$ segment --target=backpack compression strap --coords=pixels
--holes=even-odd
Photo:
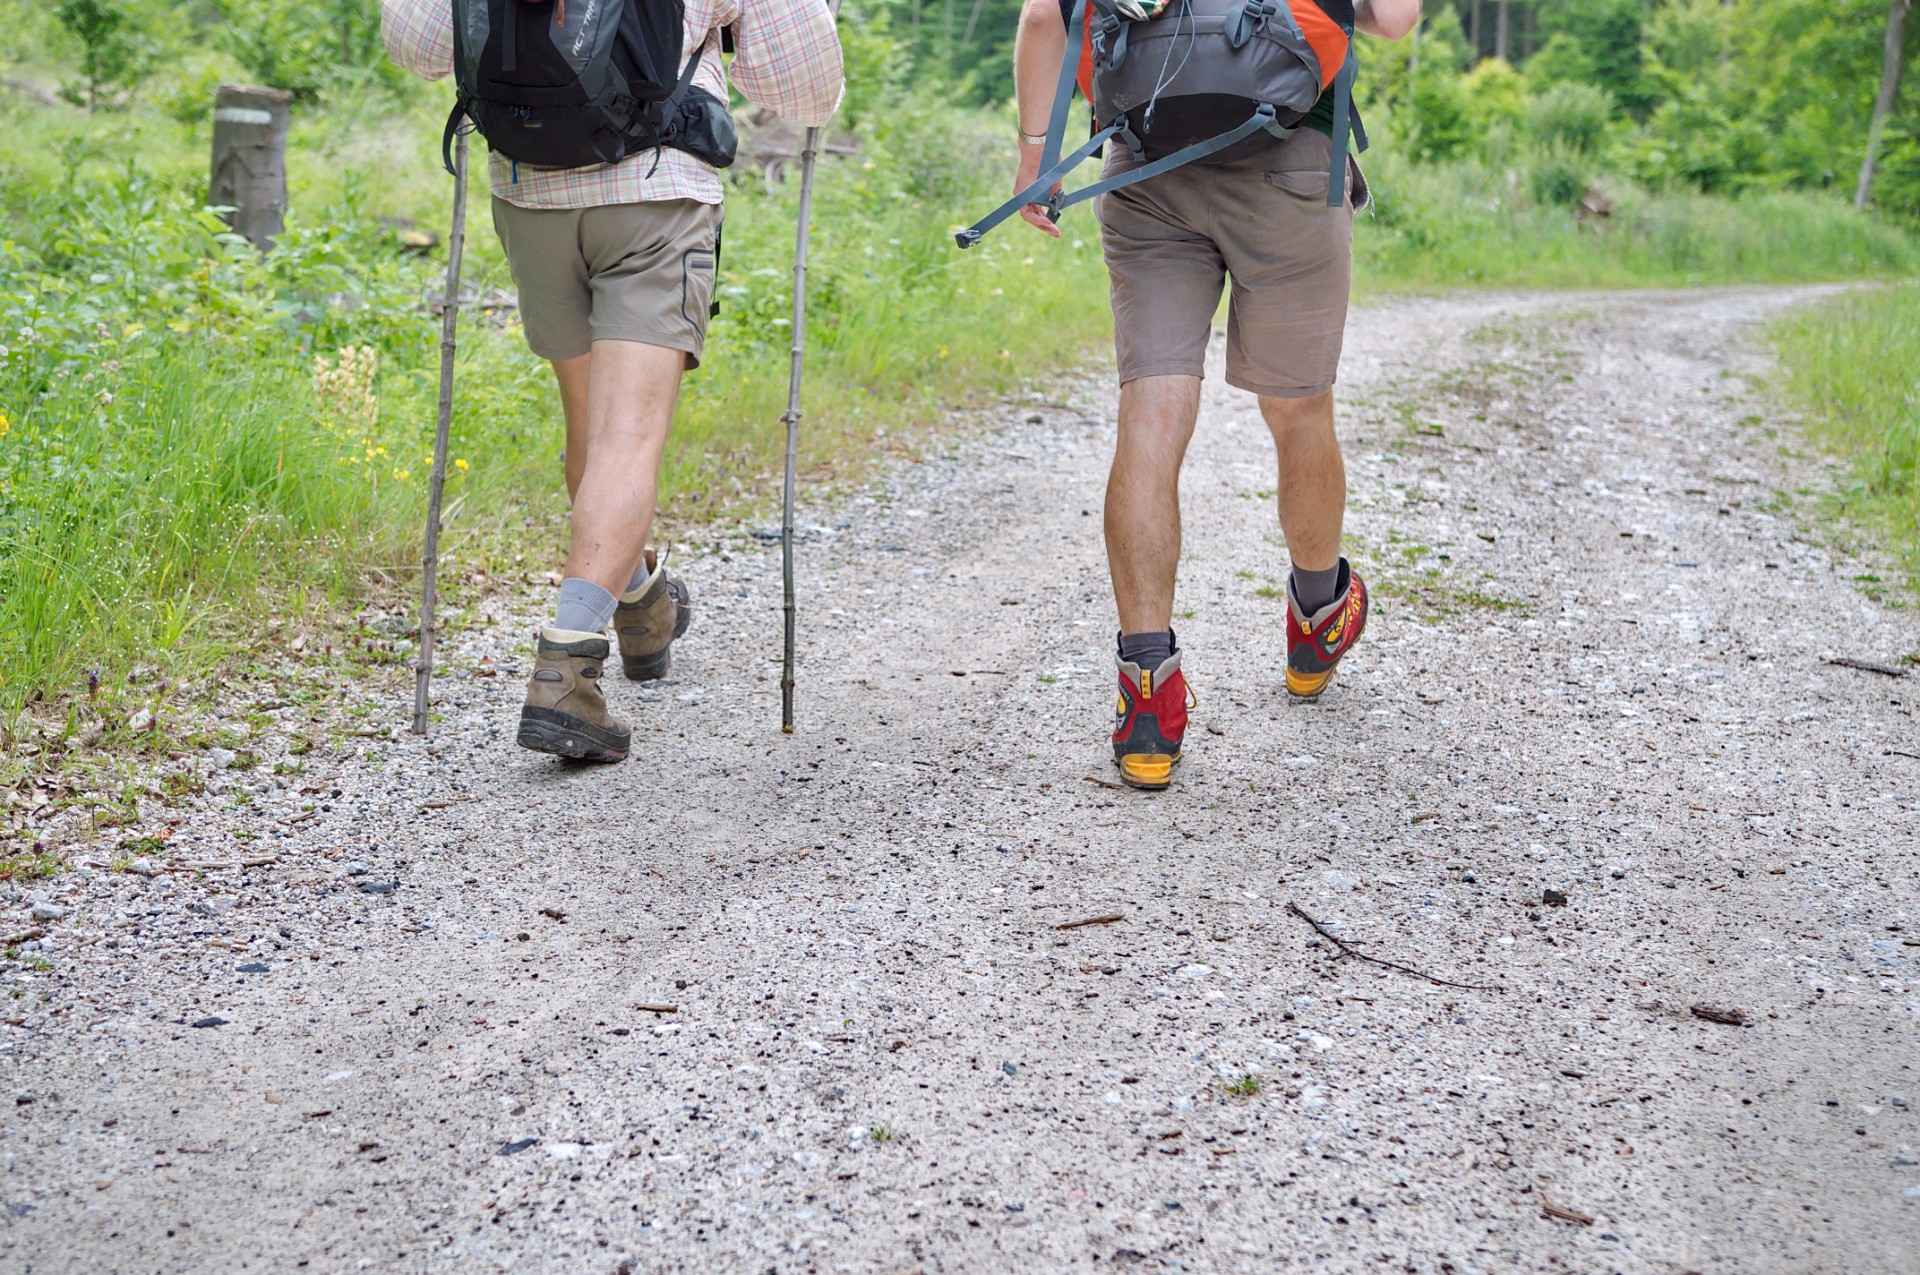
[[[1089,24],[1089,0],[1076,0],[1076,6],[1068,23],[1067,42],[1040,162],[1041,172],[1034,182],[975,224],[956,233],[956,241],[962,250],[974,245],[987,233],[1027,204],[1050,203],[1052,186],[1117,130],[1110,128],[1102,131],[1062,163],[1059,158],[1074,87],[1074,79]]]

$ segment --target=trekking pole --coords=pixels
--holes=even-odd
[[[422,591],[419,616],[420,649],[416,672],[415,701],[412,729],[415,734],[426,735],[434,647],[438,542],[450,431],[461,263],[463,251],[468,169],[468,136],[461,130],[455,139],[454,192],[443,315],[438,412],[424,541]]]
[[[794,291],[789,398],[785,415],[786,437],[782,523],[782,556],[784,617],[783,675],[781,680],[783,733],[794,733],[793,701],[795,685],[795,595],[793,561],[793,519],[804,350],[805,295],[811,200],[820,127],[806,129],[801,152],[802,172],[794,269]],[[837,15],[838,0],[830,0],[829,11]]]

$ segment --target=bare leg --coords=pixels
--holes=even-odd
[[[1138,378],[1121,387],[1118,438],[1105,501],[1105,532],[1111,576],[1122,632],[1137,633],[1164,630],[1170,626],[1181,540],[1179,497],[1179,472],[1197,420],[1201,380],[1193,376],[1169,375]]]
[[[1344,465],[1334,428],[1333,397],[1330,393],[1306,399],[1260,397],[1259,406],[1275,441],[1278,470],[1278,508],[1280,521],[1292,562],[1306,571],[1326,571],[1338,566],[1346,493]]]
[[[587,451],[586,435],[591,354],[550,362],[558,384],[566,427],[565,449],[563,455],[565,479],[570,501],[576,496],[585,470]]]
[[[569,411],[568,478],[573,499],[572,538],[564,575],[589,580],[617,595],[624,590],[644,548],[655,511],[658,471],[676,402],[686,357],[681,351],[629,341],[596,341],[587,360],[568,360],[569,365],[589,360],[584,429],[578,446]],[[571,370],[555,364],[566,404]]]

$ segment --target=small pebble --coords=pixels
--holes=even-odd
[[[362,892],[377,895],[390,895],[397,889],[397,880],[380,881],[367,879],[359,882],[358,887]]]
[[[227,1024],[228,1020],[215,1016],[208,1016],[193,1021],[190,1025],[195,1028],[212,1028]]]
[[[352,861],[345,866],[345,874],[350,877],[366,876],[370,870],[366,863],[358,861]]]
[[[36,921],[49,921],[63,919],[68,913],[68,909],[57,904],[49,902],[40,902],[34,904],[31,910],[31,918]]]
[[[206,761],[211,770],[225,770],[231,768],[238,760],[237,755],[234,751],[224,748],[216,747],[208,750],[206,754]]]

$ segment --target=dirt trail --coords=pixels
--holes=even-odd
[[[1761,291],[1419,300],[1356,312],[1343,383],[1354,556],[1381,596],[1370,632],[1323,703],[1292,705],[1283,693],[1271,450],[1250,400],[1212,381],[1186,480],[1187,542],[1177,625],[1200,701],[1181,783],[1159,798],[1115,790],[1105,755],[1112,629],[1098,526],[1112,399],[1103,382],[816,515],[804,549],[801,733],[778,735],[777,549],[745,538],[682,558],[701,610],[666,685],[613,688],[635,718],[636,758],[615,769],[571,769],[511,747],[518,676],[448,678],[434,744],[364,742],[299,824],[299,791],[260,782],[249,810],[197,819],[175,857],[278,850],[282,863],[246,874],[69,876],[49,971],[8,973],[0,1265],[11,1271],[421,1270],[950,1272],[1100,1270],[1910,1272],[1920,1243],[1918,682],[1827,665],[1827,655],[1889,660],[1920,646],[1920,621],[1856,594],[1852,566],[1798,537],[1775,492],[1832,482],[1820,463],[1784,457],[1743,377],[1758,367],[1752,327],[1797,294]],[[1492,991],[1463,991],[1334,957],[1289,902],[1388,957]],[[524,660],[519,623],[454,641],[450,669]],[[1744,1027],[1695,1017],[1697,1004],[1744,1011]]]

